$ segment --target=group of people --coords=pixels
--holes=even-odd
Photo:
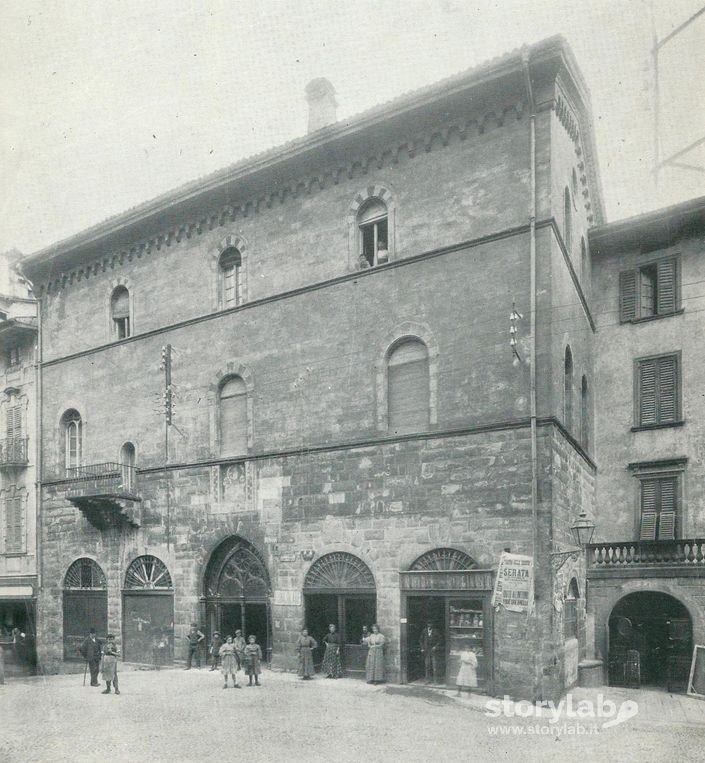
[[[217,670],[219,663],[224,680],[223,690],[228,688],[228,677],[232,676],[233,688],[241,688],[236,679],[238,671],[243,670],[249,679],[249,685],[253,685],[260,686],[259,678],[261,674],[262,651],[254,635],[249,635],[247,643],[242,635],[242,631],[238,629],[235,633],[235,637],[228,635],[224,642],[219,631],[214,631],[209,650],[211,661],[211,671]],[[198,628],[197,623],[193,623],[187,638],[189,642],[189,656],[187,670],[191,667],[193,654],[192,649],[193,644],[199,645],[205,638]],[[196,665],[200,666],[200,656]]]
[[[90,628],[88,637],[82,643],[79,649],[80,653],[86,661],[86,669],[90,671],[90,686],[99,686],[98,677],[99,672],[102,672],[102,677],[106,687],[102,693],[111,694],[111,684],[116,695],[120,694],[117,669],[119,652],[117,648],[113,634],[107,634],[104,644],[98,639],[94,628]]]
[[[378,624],[374,624],[370,633],[364,626],[361,643],[368,647],[366,662],[366,679],[368,683],[375,684],[384,682],[384,652],[385,636],[380,632]],[[337,632],[335,624],[330,624],[328,632],[322,639],[325,649],[322,665],[322,672],[327,678],[336,679],[342,677],[341,646],[340,636]],[[314,673],[313,651],[318,647],[318,642],[308,633],[308,629],[304,627],[297,642],[297,649],[299,660],[299,676],[304,680],[312,680]]]

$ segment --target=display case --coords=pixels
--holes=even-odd
[[[486,621],[483,598],[474,599],[452,600],[449,603],[448,630],[449,639],[447,665],[447,683],[454,686],[460,667],[460,653],[466,650],[474,652],[478,660],[477,675],[478,687],[482,687],[485,682],[487,673],[486,668],[485,643]]]

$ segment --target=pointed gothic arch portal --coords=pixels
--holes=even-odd
[[[172,663],[174,655],[174,590],[171,576],[166,565],[159,558],[152,555],[144,555],[134,559],[128,566],[125,576],[123,595],[123,652],[125,660],[142,664],[153,664],[158,667]]]
[[[304,589],[306,624],[310,632],[321,646],[314,652],[314,661],[317,665],[322,662],[323,650],[322,638],[327,633],[329,624],[335,624],[341,639],[341,657],[344,669],[349,676],[361,678],[365,676],[366,649],[361,642],[363,627],[370,629],[376,618],[376,589],[374,577],[368,566],[356,556],[343,552],[334,552],[321,557],[313,563],[305,578]]]
[[[208,638],[217,630],[224,638],[230,635],[235,636],[235,630],[241,630],[244,637],[255,635],[268,662],[271,662],[272,640],[271,613],[271,586],[269,574],[263,557],[253,545],[239,536],[232,536],[221,543],[214,551],[206,567],[204,585]]]

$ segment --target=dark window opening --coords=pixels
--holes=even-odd
[[[675,313],[678,308],[678,261],[674,258],[667,258],[632,270],[620,272],[620,321],[625,322]]]
[[[14,345],[6,348],[6,363],[8,367],[12,367],[16,366],[20,364],[20,351],[18,346]]]
[[[641,480],[641,497],[640,540],[667,540],[676,538],[678,506],[678,476],[668,476],[667,477],[645,478]]]
[[[242,261],[241,253],[235,247],[230,247],[221,254],[219,261],[222,285],[222,302],[224,307],[232,307],[241,304],[241,283],[240,272]]]
[[[129,292],[123,285],[114,290],[111,300],[111,315],[113,322],[115,338],[119,339],[124,339],[131,336]]]
[[[388,227],[387,206],[380,200],[375,198],[369,200],[362,208],[358,216],[358,222],[360,234],[360,267],[365,268],[386,262],[388,258]]]

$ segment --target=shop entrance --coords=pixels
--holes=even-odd
[[[374,579],[370,570],[358,557],[342,552],[336,552],[321,557],[309,569],[304,586],[306,621],[309,632],[320,644],[314,655],[314,663],[318,668],[323,660],[324,648],[322,640],[328,630],[329,624],[335,624],[341,639],[341,660],[346,676],[364,678],[367,648],[361,641],[364,627],[370,628],[376,620],[376,592]]]
[[[105,576],[99,565],[90,558],[82,558],[75,561],[69,568],[64,579],[63,602],[63,636],[64,660],[84,661],[79,650],[90,628],[95,628],[98,638],[103,641],[107,634],[108,622],[107,599],[107,584]]]
[[[610,685],[635,687],[644,686],[658,687],[673,691],[686,691],[692,653],[692,622],[687,608],[671,595],[658,592],[638,592],[626,596],[619,601],[612,611],[609,621],[609,650],[608,669]]]
[[[214,631],[218,630],[224,639],[228,634],[234,636],[236,630],[241,630],[244,638],[255,635],[267,662],[271,662],[272,638],[270,602],[271,588],[268,573],[264,561],[254,546],[242,538],[234,536],[225,541],[213,552],[205,573],[206,634],[209,641]]]
[[[33,675],[36,669],[36,632],[35,603],[33,599],[8,600],[0,599],[0,648],[3,652],[5,671],[6,677]]]

